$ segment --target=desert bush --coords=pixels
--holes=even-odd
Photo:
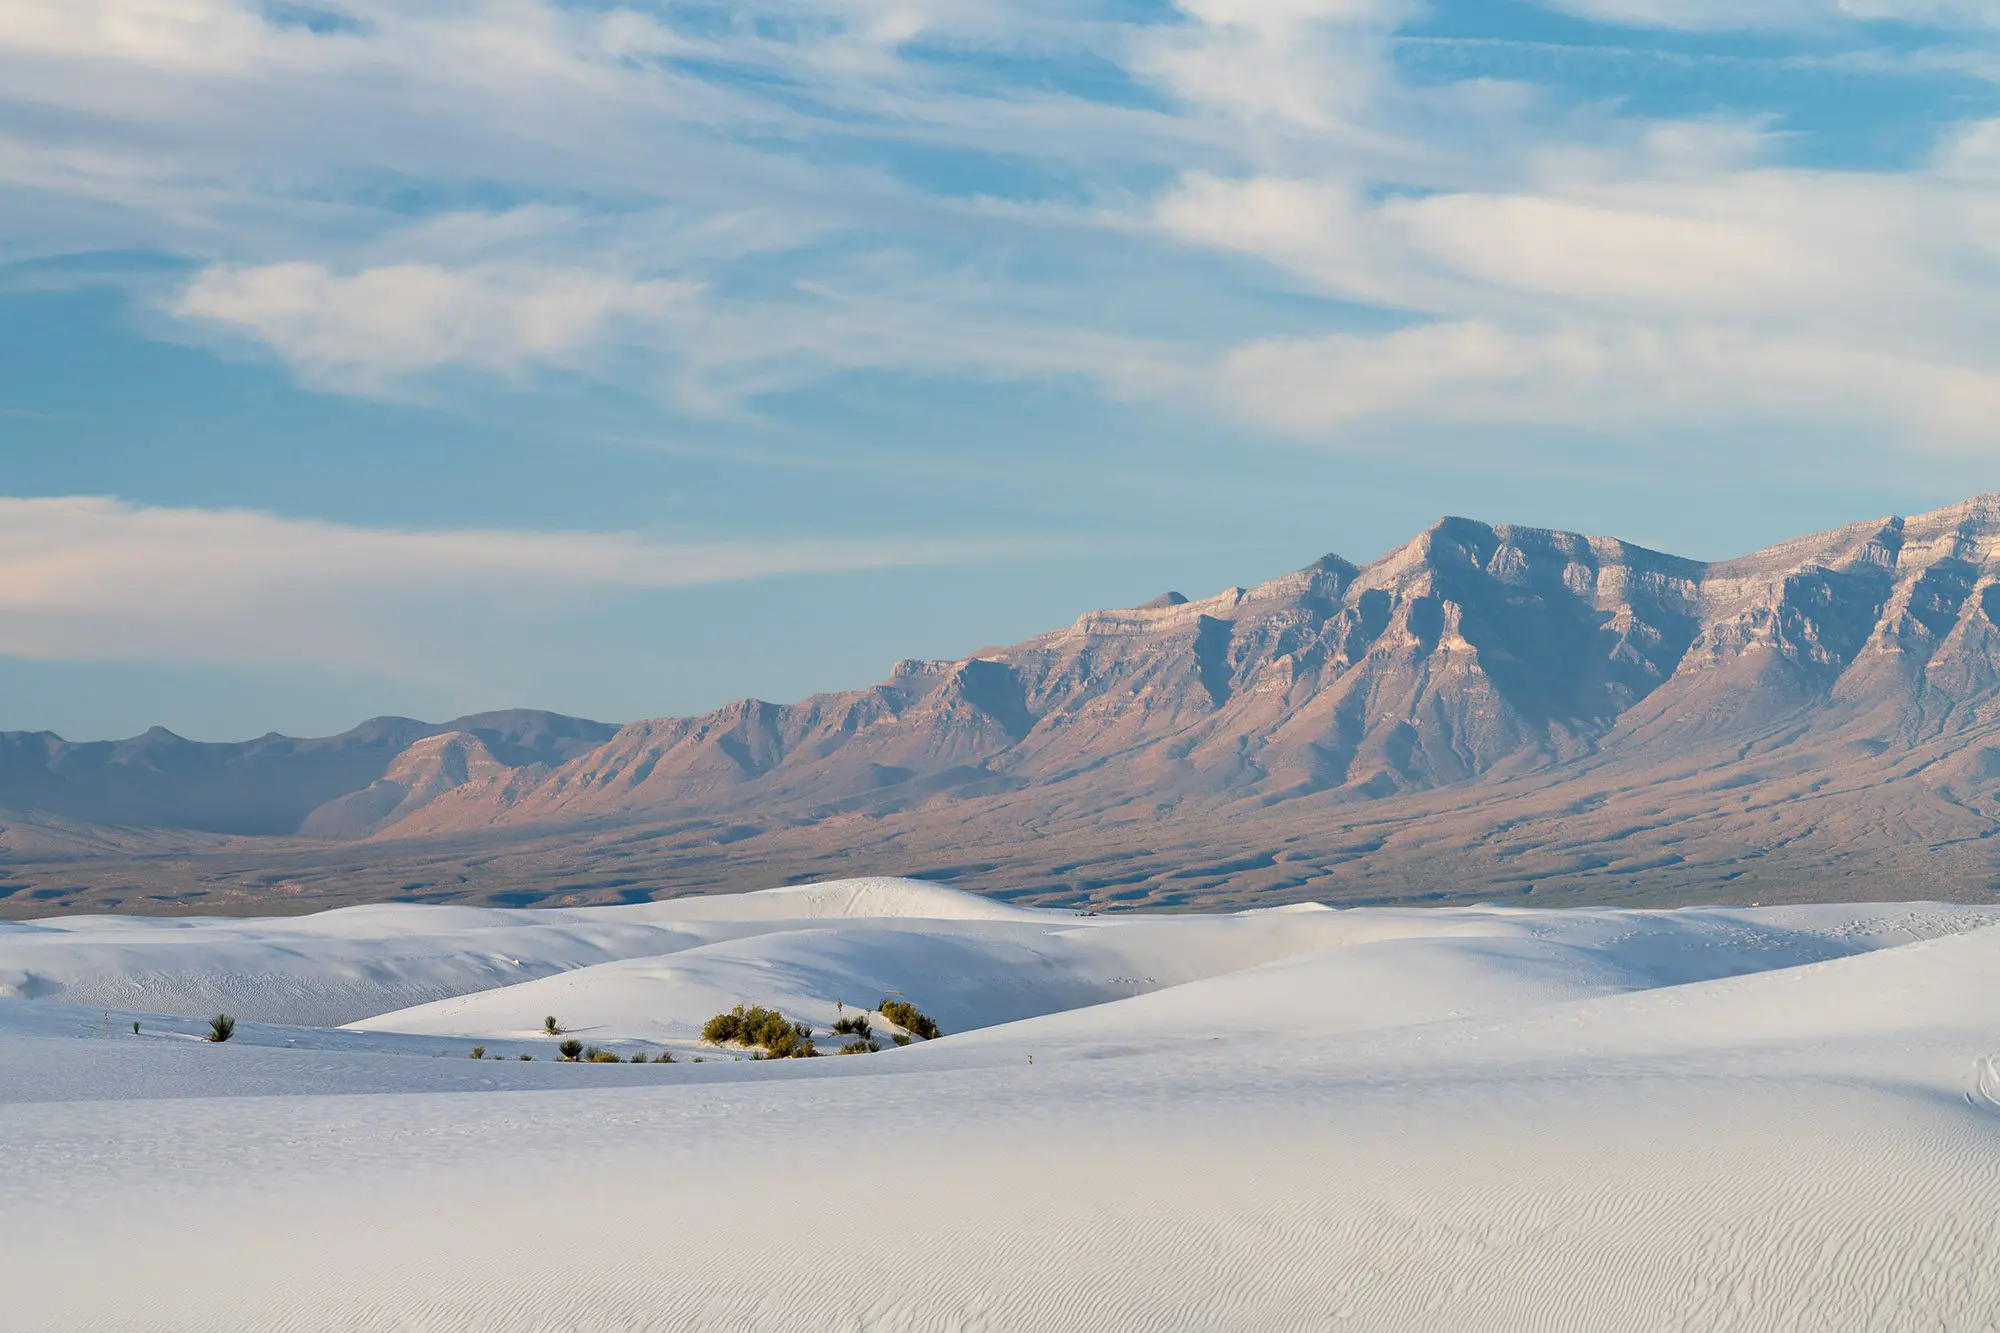
[[[767,1027],[763,1034],[762,1044],[768,1059],[813,1057],[819,1054],[811,1038],[811,1027],[803,1023],[784,1023],[781,1019],[778,1024]]]
[[[667,1064],[676,1063],[675,1058],[670,1051],[661,1051],[654,1058],[654,1063],[663,1063]]]
[[[210,1020],[210,1032],[207,1040],[214,1043],[227,1042],[232,1038],[237,1020],[225,1013],[219,1013]]]
[[[486,1048],[482,1045],[477,1045],[472,1047],[469,1053],[469,1058],[476,1060],[481,1060],[485,1058]]]
[[[139,1022],[135,1021],[132,1025],[132,1030],[135,1035],[140,1034],[141,1027]]]
[[[558,1048],[562,1058],[573,1062],[579,1059],[583,1052],[583,1046],[581,1042],[572,1038],[562,1042]]]
[[[620,1063],[620,1058],[616,1053],[599,1049],[593,1048],[586,1054],[586,1061],[592,1063]]]
[[[527,1053],[523,1053],[518,1056],[518,1060],[524,1062],[533,1060],[533,1056]]]
[[[872,1040],[862,1039],[856,1039],[842,1046],[839,1054],[846,1055],[862,1053],[871,1053],[879,1050],[878,1044]]]
[[[898,1047],[906,1047],[911,1044],[912,1038],[906,1033],[899,1033],[890,1034],[892,1040]]]
[[[703,1040],[723,1044],[731,1043],[762,1048],[768,1058],[788,1058],[811,1057],[819,1054],[812,1040],[812,1026],[807,1022],[788,1020],[776,1009],[738,1004],[726,1013],[716,1015],[705,1023],[702,1032]]]
[[[839,1019],[830,1030],[837,1035],[846,1035],[865,1040],[872,1036],[872,1027],[864,1015]]]
[[[563,1030],[555,1016],[550,1015],[545,1017],[544,1024],[544,1034],[549,1035],[561,1035]]]
[[[878,1007],[883,1016],[892,1023],[913,1035],[928,1040],[935,1039],[943,1035],[936,1023],[907,1001],[885,998]]]
[[[702,1040],[720,1044],[740,1040],[744,1029],[746,1014],[745,1006],[739,1004],[730,1011],[716,1015],[704,1024],[701,1034]]]

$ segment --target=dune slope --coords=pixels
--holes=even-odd
[[[1374,1328],[1993,1328],[2000,1295],[2000,911],[1921,904],[1643,912],[1299,910],[1188,918],[1019,911],[912,881],[854,881],[727,898],[562,912],[400,907],[266,922],[57,921],[0,936],[15,995],[0,1007],[0,1327],[214,1329],[705,1328],[946,1329]],[[775,1004],[818,1025],[898,990],[944,1022],[942,1040],[843,1059],[749,1063],[696,1041],[699,1019],[736,1000]],[[565,1066],[532,1027],[552,1010],[595,1043],[682,1055],[676,1064]],[[264,1006],[227,1046],[191,1039],[211,1005]],[[473,1042],[534,1061],[464,1059]],[[115,975],[138,1005],[104,1009]]]

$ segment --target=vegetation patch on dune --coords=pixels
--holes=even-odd
[[[738,1004],[729,1011],[715,1016],[703,1024],[702,1040],[720,1045],[736,1045],[761,1048],[764,1058],[808,1058],[820,1055],[813,1042],[811,1025],[802,1021],[788,1020],[776,1009]]]
[[[885,997],[878,1007],[879,1012],[891,1023],[913,1036],[928,1040],[939,1038],[944,1034],[934,1020],[923,1013],[911,1002]]]

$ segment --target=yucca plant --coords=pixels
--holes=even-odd
[[[232,1037],[236,1026],[236,1019],[225,1013],[219,1013],[210,1020],[210,1033],[207,1040],[214,1043],[228,1042]]]

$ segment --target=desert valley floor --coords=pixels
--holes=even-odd
[[[1995,1329],[2000,1316],[2000,908],[1900,904],[1662,911],[1312,908],[1189,917],[1026,910],[914,881],[881,879],[569,911],[382,905],[279,920],[72,918],[0,925],[0,1323],[10,1329],[1211,1329]],[[947,1035],[854,1057],[750,1062],[698,1042],[701,1021],[739,1001],[773,1005],[817,1028],[891,994],[919,1003]],[[675,1064],[559,1064],[543,1016],[614,1052],[674,1052]],[[217,1009],[243,1020],[228,1044],[198,1040]]]

